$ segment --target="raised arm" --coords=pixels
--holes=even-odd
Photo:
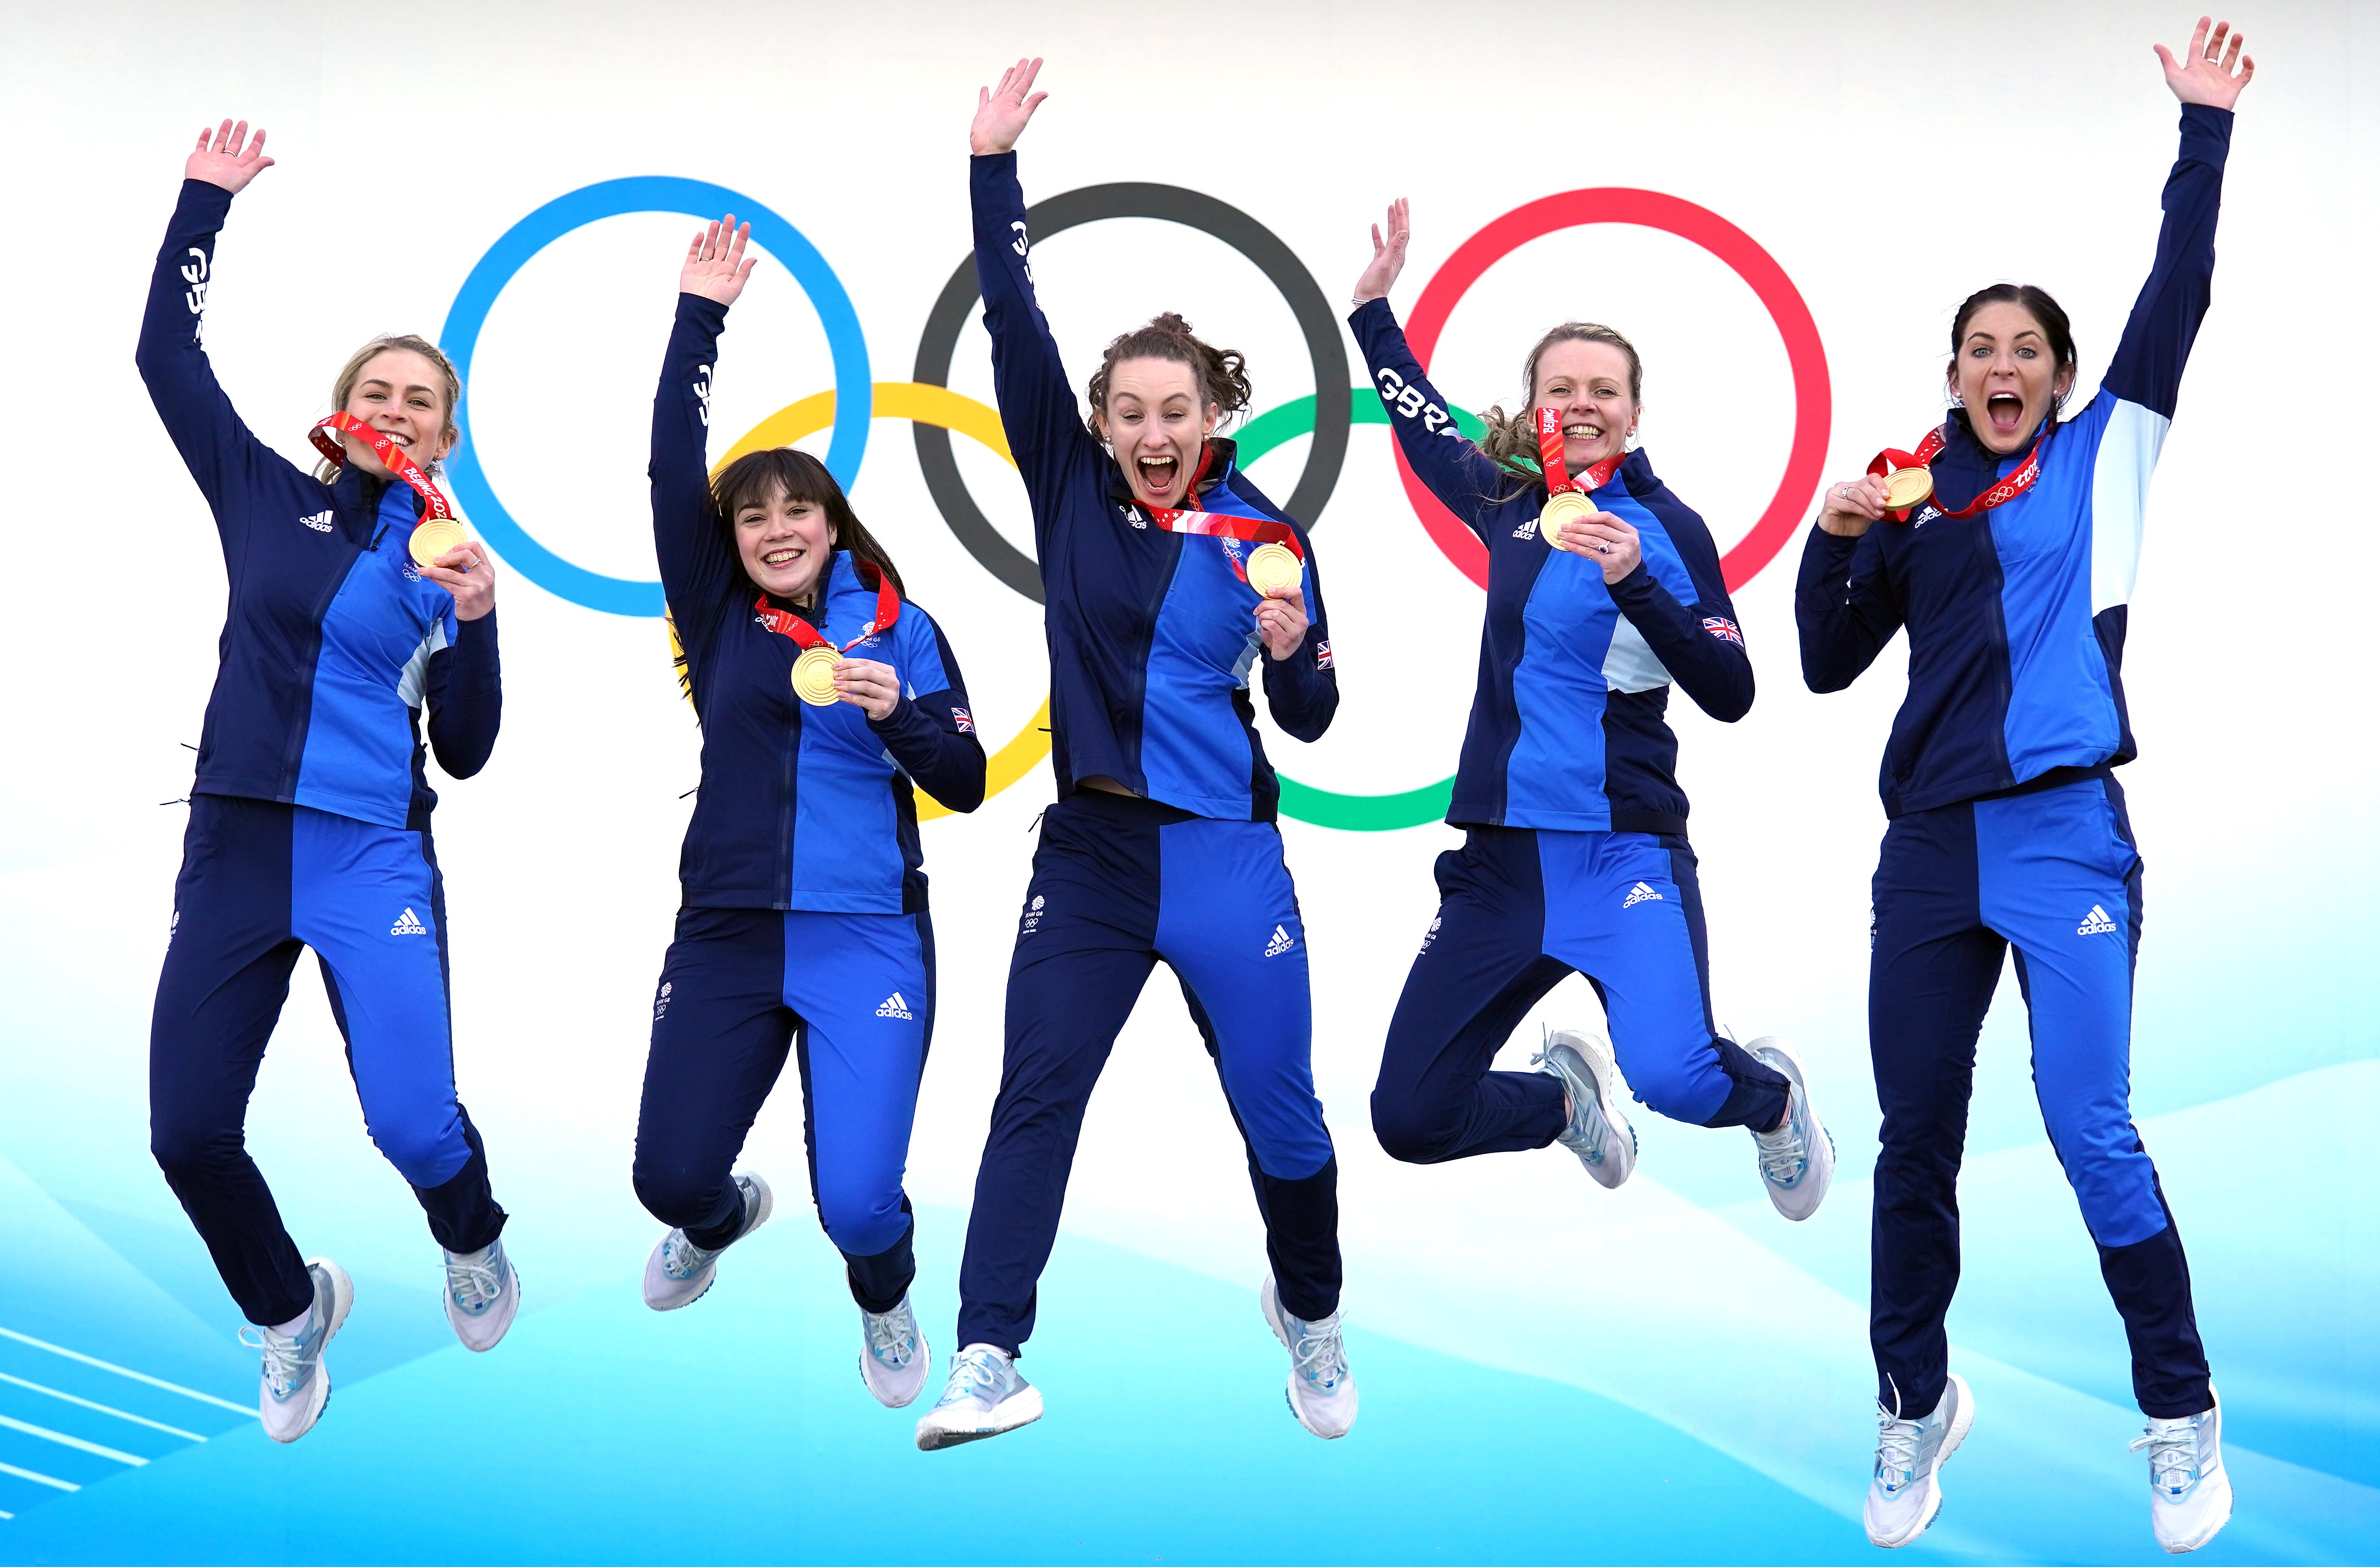
[[[2161,196],[2163,217],[2153,267],[2134,306],[2102,384],[2116,396],[2170,419],[2184,366],[2209,303],[2222,182],[2237,97],[2253,77],[2254,62],[2243,55],[2244,37],[2202,17],[2182,61],[2160,44],[2155,46],[2168,86],[2182,105],[2180,151]]]
[[[1386,299],[1401,271],[1410,238],[1409,203],[1401,197],[1388,211],[1385,237],[1379,225],[1372,227],[1373,257],[1357,281],[1349,322],[1405,459],[1433,494],[1485,541],[1488,538],[1490,503],[1506,486],[1506,475],[1459,429],[1451,406],[1428,381]]]
[[[1053,338],[1038,302],[1030,265],[1026,208],[1012,148],[1045,94],[1031,91],[1041,62],[1031,58],[1008,68],[996,88],[980,90],[978,112],[971,131],[971,196],[976,264],[992,351],[996,395],[1011,449],[1029,491],[1037,497],[1049,493],[1070,461],[1090,439]],[[1046,507],[1035,506],[1038,535]]]
[[[649,469],[656,550],[665,593],[682,640],[688,645],[714,631],[739,580],[739,567],[713,508],[707,457],[708,425],[717,343],[728,310],[750,276],[757,259],[747,255],[749,224],[737,227],[732,213],[696,233],[682,268],[676,314],[656,395]]]
[[[164,427],[224,529],[242,527],[244,518],[225,516],[221,505],[228,477],[240,469],[280,461],[241,421],[216,380],[203,345],[203,313],[212,276],[215,242],[234,195],[275,160],[263,155],[264,131],[249,136],[247,122],[226,120],[213,133],[202,129],[185,166],[185,180],[155,265],[136,353],[136,364]]]

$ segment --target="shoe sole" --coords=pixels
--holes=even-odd
[[[1958,1391],[1959,1407],[1927,1475],[1929,1501],[1922,1517],[1913,1529],[1899,1539],[1882,1540],[1870,1534],[1871,1544],[1886,1549],[1900,1549],[1920,1538],[1938,1517],[1942,1500],[1939,1474],[1961,1443],[1972,1427],[1973,1411],[1972,1394],[1961,1378],[1952,1372],[1947,1383]]]
[[[301,1426],[286,1436],[273,1435],[268,1428],[266,1435],[284,1445],[297,1441],[314,1427],[326,1411],[333,1391],[327,1360],[327,1347],[345,1321],[352,1306],[354,1293],[351,1279],[338,1264],[325,1257],[314,1257],[306,1260],[307,1269],[322,1268],[331,1281],[333,1300],[332,1316],[322,1342],[322,1357],[317,1367],[317,1378],[322,1395]]]
[[[508,1257],[507,1267],[511,1276],[510,1300],[500,1299],[497,1305],[503,1314],[497,1323],[495,1335],[484,1343],[473,1343],[465,1334],[465,1325],[473,1319],[460,1315],[453,1303],[451,1290],[446,1298],[446,1314],[451,1326],[465,1347],[474,1353],[485,1353],[500,1343],[517,1316],[522,1288],[521,1280],[516,1269],[511,1268]]]
[[[1038,1421],[1044,1412],[1039,1390],[1028,1385],[994,1408],[991,1413],[996,1418],[1013,1408],[1030,1411],[987,1427],[958,1428],[937,1427],[929,1430],[921,1426],[917,1438],[917,1445],[922,1451],[931,1452],[998,1436]]]
[[[757,1201],[747,1206],[747,1223],[729,1243],[729,1247],[747,1239],[767,1221],[773,1210],[773,1193],[763,1177],[747,1172],[747,1178],[751,1181],[758,1194]],[[656,1300],[651,1293],[649,1282],[644,1293],[644,1302],[650,1309],[661,1312],[678,1310],[693,1305],[706,1295],[716,1282],[717,1258],[715,1257],[700,1289],[690,1295],[676,1301]],[[648,1280],[658,1268],[661,1249],[666,1243],[665,1235],[649,1260]]]
[[[1607,1189],[1615,1189],[1631,1177],[1640,1148],[1635,1131],[1620,1105],[1616,1061],[1605,1044],[1592,1036],[1568,1031],[1556,1034],[1548,1045],[1548,1060],[1553,1045],[1560,1045],[1580,1056],[1596,1086],[1600,1111],[1616,1138],[1625,1137],[1625,1158],[1607,1160],[1619,1166],[1618,1175],[1607,1180],[1601,1169],[1580,1160],[1591,1177]]]
[[[1286,1351],[1291,1346],[1279,1304],[1275,1280],[1268,1273],[1259,1287],[1259,1304],[1267,1321],[1277,1340]],[[1294,1396],[1295,1373],[1293,1367],[1283,1389],[1285,1401],[1293,1415],[1302,1427],[1319,1439],[1330,1440],[1343,1437],[1354,1424],[1354,1416],[1351,1414],[1347,1427],[1334,1432],[1318,1428],[1307,1417]],[[1351,1398],[1354,1391],[1351,1373],[1349,1383]]]
[[[1814,1109],[1802,1060],[1793,1046],[1782,1038],[1771,1036],[1756,1039],[1742,1048],[1758,1060],[1763,1050],[1773,1052],[1784,1059],[1786,1075],[1803,1093],[1805,1111],[1815,1135],[1809,1149],[1809,1163],[1802,1179],[1807,1182],[1814,1173],[1817,1176],[1818,1197],[1806,1211],[1798,1214],[1786,1212],[1778,1201],[1783,1193],[1763,1177],[1773,1206],[1788,1221],[1800,1222],[1815,1216],[1829,1190],[1837,1153],[1832,1136]]]

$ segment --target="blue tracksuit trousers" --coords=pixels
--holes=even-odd
[[[249,1322],[283,1323],[308,1307],[314,1294],[300,1256],[243,1140],[245,1111],[301,949],[315,950],[370,1136],[415,1190],[440,1245],[452,1252],[476,1251],[499,1236],[506,1216],[493,1200],[481,1143],[455,1091],[443,888],[428,832],[391,828],[294,805],[202,793],[192,797],[170,941],[152,1010],[150,1078],[152,1152]]]
[[[1054,1243],[1063,1196],[1089,1096],[1150,972],[1160,959],[1175,971],[1243,1136],[1281,1300],[1292,1314],[1311,1321],[1336,1311],[1340,1288],[1335,1156],[1311,1078],[1311,1002],[1305,934],[1275,824],[1202,818],[1146,799],[1077,790],[1046,811],[1008,981],[1003,1075],[978,1175],[961,1278],[960,1345],[984,1342],[1015,1354],[1033,1329],[1037,1282]]]
[[[1694,852],[1682,836],[1475,826],[1462,847],[1440,855],[1435,869],[1442,899],[1398,1002],[1371,1102],[1376,1135],[1393,1158],[1425,1163],[1546,1146],[1565,1127],[1563,1087],[1546,1073],[1490,1071],[1495,1055],[1527,1010],[1572,971],[1586,974],[1607,1009],[1617,1062],[1636,1099],[1662,1114],[1702,1125],[1773,1127],[1783,1115],[1789,1087],[1782,1075],[1715,1033],[1710,1017],[1706,934]]]
[[[2034,1083],[2051,1143],[2075,1192],[2131,1347],[2135,1394],[2145,1414],[2171,1419],[2213,1406],[2182,1245],[2128,1106],[2132,977],[2142,923],[2142,864],[2114,779],[2090,778],[2052,788],[1903,814],[1890,822],[1875,878],[1870,1018],[1872,1056],[1883,1118],[1875,1183],[1871,1331],[1882,1404],[1913,1419],[1934,1409],[1948,1377],[1945,1318],[1960,1275],[1957,1191],[1978,1035],[2010,945],[2030,1014]]]
[[[801,1075],[808,1173],[821,1224],[845,1258],[849,1288],[863,1309],[883,1313],[897,1305],[914,1278],[912,1211],[903,1187],[906,1152],[932,1026],[935,982],[929,917],[689,906],[681,909],[656,996],[634,1163],[634,1189],[651,1214],[704,1245],[723,1245],[740,1227],[744,1209],[731,1172],[754,1120],[792,1054]]]

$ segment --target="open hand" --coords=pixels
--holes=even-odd
[[[1599,566],[1606,585],[1616,583],[1634,570],[1642,559],[1640,536],[1635,528],[1616,515],[1598,511],[1585,517],[1571,520],[1560,525],[1557,547],[1584,556]]]
[[[1869,473],[1858,479],[1831,485],[1826,492],[1826,505],[1817,522],[1821,529],[1828,533],[1854,539],[1885,516],[1888,488],[1885,477]]]
[[[445,588],[454,599],[458,621],[475,621],[494,609],[494,573],[482,547],[476,542],[467,542],[438,556],[434,565],[419,568],[420,577]]]
[[[978,106],[970,129],[970,148],[977,156],[1005,152],[1012,149],[1040,103],[1049,95],[1031,91],[1043,60],[1037,57],[1021,60],[1004,71],[996,88],[979,90]]]
[[[727,306],[735,302],[759,259],[745,254],[751,229],[748,223],[738,227],[731,212],[722,220],[710,222],[694,237],[681,272],[680,290]]]
[[[1387,296],[1402,270],[1410,237],[1409,201],[1401,197],[1390,205],[1386,217],[1386,238],[1379,225],[1371,228],[1373,257],[1357,280],[1352,300],[1358,305]]]
[[[2252,57],[2243,57],[2244,34],[2231,33],[2228,21],[2213,22],[2210,37],[2210,18],[2201,16],[2184,60],[2179,60],[2161,44],[2154,45],[2169,88],[2180,102],[2231,110],[2255,69]]]
[[[1288,659],[1302,646],[1309,623],[1301,585],[1263,600],[1254,611],[1259,636],[1269,657],[1277,662]]]
[[[262,170],[276,162],[263,153],[266,133],[260,128],[249,138],[248,122],[225,119],[213,133],[202,128],[194,150],[186,162],[184,177],[212,183],[232,193],[238,193]]]
[[[833,672],[834,687],[842,700],[859,707],[870,720],[882,720],[891,714],[900,699],[901,690],[898,674],[891,665],[879,662],[845,657],[837,663]]]

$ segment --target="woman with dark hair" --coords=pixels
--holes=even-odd
[[[1033,290],[1025,207],[1012,148],[1038,103],[1035,61],[1020,61],[980,96],[971,133],[975,248],[1002,418],[1029,498],[1046,596],[1057,800],[1045,814],[1007,987],[1003,1075],[978,1176],[961,1282],[960,1349],[941,1400],[917,1427],[926,1450],[996,1435],[1039,1417],[1042,1400],[1013,1365],[1034,1323],[1037,1282],[1050,1252],[1083,1114],[1110,1050],[1157,961],[1173,968],[1245,1138],[1271,1265],[1258,1291],[1263,1313],[1289,1353],[1291,1411],[1318,1437],[1342,1436],[1357,1412],[1340,1333],[1335,1156],[1310,1075],[1311,1013],[1304,932],[1276,822],[1279,786],[1254,727],[1248,677],[1258,667],[1274,721],[1308,742],[1328,728],[1338,695],[1306,534],[1249,483],[1216,425],[1249,400],[1241,357],[1208,346],[1170,313],[1113,340],[1090,384],[1087,427]]]
[[[520,1299],[480,1136],[455,1092],[443,883],[433,848],[426,751],[455,779],[474,776],[492,755],[502,708],[492,565],[461,529],[432,477],[457,438],[458,378],[442,352],[418,335],[378,338],[354,353],[334,384],[333,413],[312,434],[325,458],[310,476],[260,440],[237,415],[216,378],[201,334],[217,241],[234,197],[267,166],[263,132],[229,120],[198,139],[153,274],[136,360],[160,417],[213,516],[225,553],[230,598],[197,764],[171,937],[155,996],[149,1060],[152,1152],[256,1334],[262,1359],[259,1411],[268,1437],[294,1442],[318,1421],[331,1392],[324,1351],[353,1304],[350,1277],[329,1257],[302,1259],[243,1140],[246,1107],[301,951],[314,950],[372,1140],[413,1188],[445,1258],[444,1307],[459,1340],[476,1352],[492,1348],[513,1322]]]
[[[1642,363],[1630,341],[1609,327],[1574,321],[1549,330],[1526,357],[1522,415],[1489,410],[1483,442],[1465,440],[1412,351],[1387,300],[1410,243],[1408,203],[1396,201],[1356,286],[1351,324],[1412,470],[1488,546],[1489,574],[1477,687],[1448,818],[1466,837],[1436,864],[1441,900],[1392,1018],[1372,1104],[1376,1135],[1393,1157],[1421,1164],[1562,1143],[1602,1186],[1617,1187],[1632,1173],[1637,1144],[1619,1099],[1615,1065],[1641,1102],[1672,1119],[1751,1132],[1764,1190],[1784,1218],[1808,1219],[1829,1187],[1834,1147],[1811,1106],[1798,1054],[1776,1036],[1738,1046],[1712,1020],[1705,918],[1667,707],[1673,682],[1721,723],[1741,719],[1754,701],[1754,674],[1708,528],[1656,474],[1635,438],[1642,412]],[[1571,972],[1586,974],[1607,1012],[1612,1039],[1567,1029],[1548,1039],[1534,1073],[1490,1071],[1497,1051],[1525,1012]]]
[[[2071,420],[2060,418],[2077,367],[2067,314],[2042,289],[2003,284],[1976,292],[1959,310],[1950,333],[1949,417],[1911,453],[1885,452],[1865,477],[1833,485],[1806,548],[1795,600],[1806,682],[1819,693],[1848,687],[1902,626],[1909,635],[1908,691],[1887,744],[1880,783],[1889,821],[1875,878],[1870,1002],[1871,1052],[1883,1116],[1875,1184],[1871,1338],[1878,1370],[1879,1442],[1864,1520],[1875,1544],[1900,1547],[1921,1536],[1939,1508],[1938,1471],[1970,1429],[1974,1405],[1964,1379],[1948,1370],[1945,1317],[1960,1273],[1957,1186],[1978,1033],[2010,945],[2032,1024],[2034,1082],[2052,1145],[2076,1194],[2130,1342],[2158,1542],[2174,1553],[2204,1546],[2229,1517],[2232,1489],[2220,1455],[2220,1414],[2195,1321],[2184,1250],[2129,1108],[2131,990],[2142,918],[2142,863],[2113,769],[2135,756],[2119,673],[2150,476],[2172,415],[2184,364],[2208,304],[2221,187],[2236,100],[2254,71],[2228,24],[2200,19],[2186,61],[2156,49],[2183,113],[2155,261],[2095,396]]]
[[[963,812],[982,803],[986,765],[953,651],[929,615],[903,598],[899,575],[822,463],[792,448],[752,452],[710,479],[705,456],[717,338],[756,261],[732,215],[697,233],[684,263],[676,316],[656,397],[650,472],[657,555],[703,738],[700,787],[681,857],[684,901],[656,996],[633,1174],[639,1199],[671,1229],[647,1262],[644,1298],[657,1311],[685,1307],[710,1287],[721,1253],[770,1218],[773,1193],[760,1175],[731,1172],[753,1120],[792,1052],[799,1066],[811,1184],[823,1227],[842,1253],[863,1324],[862,1376],[871,1393],[890,1408],[910,1403],[928,1376],[929,1354],[909,1303],[914,1228],[902,1174],[935,1007],[934,951],[913,789]]]

